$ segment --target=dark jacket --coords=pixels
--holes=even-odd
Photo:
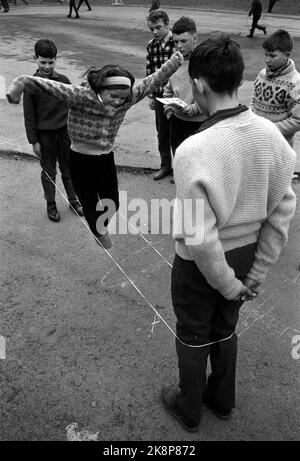
[[[51,96],[44,94],[31,94],[25,91],[24,92],[23,101],[25,129],[28,141],[31,144],[38,142],[38,131],[54,131],[62,128],[67,125],[68,105],[63,101]],[[68,84],[72,83],[65,75],[59,74],[54,71],[49,79]],[[33,75],[39,77],[40,77],[39,70]]]

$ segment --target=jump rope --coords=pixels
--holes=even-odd
[[[128,281],[134,288],[144,300],[149,307],[154,311],[155,315],[154,320],[152,323],[152,328],[151,333],[153,333],[154,325],[161,320],[179,342],[183,345],[187,347],[194,348],[200,348],[205,347],[231,339],[234,333],[227,337],[219,340],[207,343],[200,345],[194,345],[188,344],[184,342],[177,336],[175,331],[171,327],[155,308],[153,305],[148,299],[141,291],[130,277],[115,259],[106,248],[105,249],[100,241],[99,243],[109,257]],[[43,168],[42,170],[49,179],[59,193],[62,197],[69,205],[80,220],[94,239],[94,235],[86,222],[77,212],[75,208],[70,204],[68,199],[49,175]],[[126,223],[133,228],[136,232],[161,258],[164,262],[168,264],[171,268],[174,267],[170,263],[153,245],[137,228],[127,221],[126,217],[119,211],[119,215],[128,222]],[[40,159],[36,154],[36,157]]]

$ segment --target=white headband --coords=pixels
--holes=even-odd
[[[125,85],[131,87],[131,82],[129,78],[128,77],[120,76],[111,76],[113,77],[109,77],[105,78],[104,83],[103,81],[103,86],[120,85]]]

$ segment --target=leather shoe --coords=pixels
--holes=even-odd
[[[77,201],[73,201],[75,202],[69,202],[70,209],[76,214],[78,214],[80,216],[84,216],[81,204]]]
[[[61,219],[59,214],[55,203],[48,203],[47,206],[47,214],[49,219],[54,222],[59,222],[60,220]]]
[[[199,422],[195,424],[195,423],[187,418],[180,410],[177,405],[177,400],[179,395],[179,391],[178,386],[172,385],[162,387],[161,396],[161,400],[163,405],[168,412],[180,423],[183,428],[189,432],[197,432],[199,428]]]
[[[218,418],[222,420],[226,420],[230,419],[232,415],[232,411],[231,410],[227,411],[219,409],[218,409],[214,406],[213,405],[209,397],[206,393],[204,393],[203,398],[203,402],[209,410],[213,412]]]
[[[102,246],[103,248],[108,249],[112,247],[112,243],[108,235],[108,233],[104,234],[100,234],[98,233],[93,235],[98,245]]]
[[[159,180],[166,176],[171,174],[170,170],[167,170],[161,169],[153,175],[153,180]]]

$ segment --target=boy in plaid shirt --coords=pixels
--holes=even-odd
[[[150,75],[161,67],[171,56],[175,51],[175,46],[171,32],[169,28],[169,18],[166,12],[159,10],[154,10],[149,15],[147,19],[148,26],[153,35],[153,39],[148,42],[146,60],[146,74]],[[150,109],[155,110],[155,116],[158,141],[158,147],[161,159],[161,163],[160,170],[154,175],[153,179],[158,180],[172,173],[172,160],[170,140],[169,122],[164,113],[164,107],[162,103],[156,100],[156,97],[163,97],[164,86],[161,86],[149,95],[150,101],[149,103]]]

